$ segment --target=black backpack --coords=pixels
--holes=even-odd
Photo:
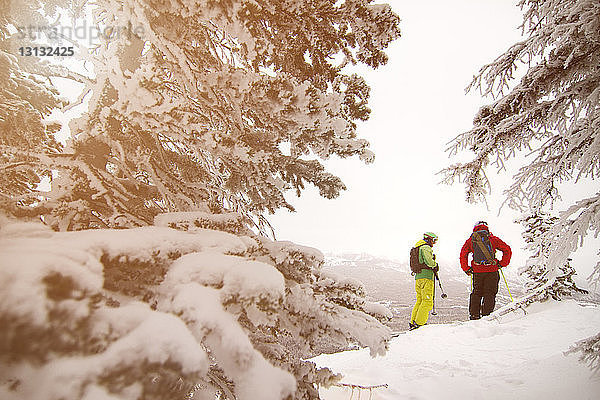
[[[491,245],[489,237],[490,233],[486,230],[481,230],[472,233],[471,237],[473,250],[473,262],[480,264],[492,264],[495,262],[495,258],[494,251]]]
[[[410,267],[413,275],[420,273],[422,269],[427,268],[429,268],[425,263],[419,262],[419,251],[420,247],[424,245],[424,244],[411,248],[410,253]]]

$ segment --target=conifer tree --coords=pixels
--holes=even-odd
[[[329,0],[309,1],[186,1],[171,2],[99,0],[93,6],[94,24],[100,28],[99,43],[90,53],[80,53],[94,72],[94,79],[84,80],[89,111],[70,123],[72,141],[56,164],[66,172],[52,175],[52,191],[44,197],[50,211],[44,220],[59,230],[107,226],[135,226],[149,224],[158,212],[192,211],[207,203],[215,210],[229,209],[243,214],[266,232],[265,214],[282,207],[294,210],[283,194],[290,189],[299,195],[307,183],[316,186],[323,197],[334,198],[346,187],[339,178],[325,171],[322,160],[334,156],[344,157],[357,156],[367,162],[374,160],[367,141],[357,137],[357,122],[368,118],[369,85],[358,75],[345,72],[342,67],[360,62],[376,68],[388,61],[383,49],[399,35],[398,18],[387,5],[372,5],[370,0],[356,0],[337,3]],[[73,9],[86,3],[73,1]],[[26,2],[34,9],[37,2],[33,0]]]
[[[10,32],[10,26],[23,26],[27,22],[43,20],[40,3],[20,3],[5,1],[0,6],[0,207],[15,215],[23,217],[42,214],[48,210],[39,206],[40,195],[37,191],[37,187],[43,179],[51,176],[51,157],[59,153],[62,147],[55,139],[54,135],[60,128],[60,124],[44,120],[56,108],[64,105],[57,90],[48,80],[35,72],[46,70],[47,63],[34,61],[18,57],[15,51],[18,45],[16,36]]]
[[[490,165],[502,170],[507,159],[527,151],[531,161],[522,166],[514,177],[511,186],[505,190],[506,201],[510,207],[529,213],[552,208],[555,200],[560,198],[560,183],[575,182],[585,186],[588,181],[595,182],[600,172],[600,11],[600,4],[594,0],[520,0],[518,4],[524,11],[522,27],[525,38],[512,46],[491,63],[483,66],[466,90],[476,89],[494,98],[493,103],[482,107],[475,117],[473,128],[455,138],[449,150],[452,155],[464,150],[471,150],[475,155],[472,161],[453,165],[444,170],[446,183],[452,183],[457,179],[465,182],[467,202],[483,200],[491,188],[486,173]],[[573,271],[569,264],[569,258],[589,233],[600,234],[600,191],[588,197],[578,200],[562,211],[556,221],[532,219],[524,222],[529,229],[540,228],[540,232],[526,230],[526,240],[532,240],[535,262],[524,272],[535,280],[530,288],[536,291],[524,299],[524,303],[577,291],[569,279]],[[578,344],[572,351],[582,351],[582,358],[598,368],[599,335]],[[600,283],[600,261],[591,276],[592,283]],[[517,85],[513,81],[518,67],[527,68]]]
[[[188,398],[240,400],[319,399],[318,386],[339,382],[340,376],[307,360],[308,355],[318,353],[320,343],[325,340],[341,349],[355,343],[370,348],[372,355],[385,353],[391,330],[381,324],[391,314],[382,306],[367,302],[362,284],[320,270],[325,258],[319,251],[287,242],[276,242],[252,232],[238,213],[214,214],[207,212],[158,214],[154,226],[125,229],[90,229],[73,232],[55,232],[40,223],[22,223],[0,219],[0,398],[10,400],[41,399],[167,399]]]
[[[123,399],[205,398],[262,400],[319,399],[318,386],[334,383],[340,377],[305,360],[324,338],[340,347],[353,343],[369,347],[373,355],[385,353],[390,330],[377,321],[390,317],[382,306],[367,303],[361,284],[320,271],[323,256],[316,250],[258,235],[266,232],[265,214],[282,207],[294,209],[283,195],[290,189],[300,194],[307,183],[317,186],[324,197],[333,198],[345,187],[339,178],[325,171],[322,160],[332,156],[374,159],[366,141],[357,137],[357,122],[368,118],[369,87],[361,77],[344,72],[343,66],[360,62],[375,68],[388,61],[383,49],[399,35],[398,18],[388,6],[372,5],[370,0],[332,1],[201,1],[99,0],[93,3],[75,0],[18,0],[0,4],[0,66],[8,68],[0,72],[0,123],[3,130],[0,187],[1,203],[0,238],[0,362],[0,397],[10,399],[108,398]],[[87,76],[38,58],[15,56],[21,26],[43,26],[62,9],[84,17],[89,6],[101,33],[97,48],[77,50],[94,76]],[[88,110],[68,124],[72,136],[63,148],[53,137],[60,125],[47,122],[52,109],[65,105],[54,82],[55,76],[81,82]],[[46,225],[18,222],[40,216]],[[50,192],[41,192],[37,185],[49,179]]]
[[[569,349],[565,354],[580,353],[580,361],[588,364],[593,371],[597,374],[600,373],[600,333],[596,335],[578,342]]]
[[[524,153],[530,156],[513,178],[512,184],[505,192],[507,205],[525,213],[549,209],[560,196],[560,183],[575,182],[585,186],[587,182],[595,182],[600,171],[600,68],[600,28],[600,4],[592,0],[522,0],[518,3],[524,13],[522,28],[524,39],[514,45],[492,62],[482,67],[466,90],[479,89],[483,95],[494,97],[493,103],[482,107],[475,117],[472,129],[456,137],[449,148],[451,155],[463,150],[473,151],[474,157],[471,162],[454,164],[445,170],[445,182],[452,183],[457,179],[465,183],[468,202],[483,200],[491,188],[485,172],[494,167],[503,171],[505,160]],[[543,235],[540,242],[549,245],[549,250],[537,249],[548,257],[544,265],[550,272],[562,268],[587,234],[600,232],[600,191],[577,201],[561,212],[557,221]],[[518,83],[514,82],[516,71],[523,69],[525,73]]]
[[[541,211],[520,220],[524,228],[523,238],[533,254],[519,270],[520,275],[526,279],[525,283],[527,303],[538,301],[544,301],[550,298],[560,300],[565,297],[571,297],[576,294],[585,294],[589,291],[580,288],[573,282],[572,278],[576,273],[575,269],[570,265],[571,258],[562,266],[553,270],[549,270],[546,264],[551,247],[551,243],[547,241],[547,232],[552,230],[553,225],[559,219]]]

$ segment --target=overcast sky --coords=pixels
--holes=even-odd
[[[449,164],[468,159],[469,154],[450,159],[445,151],[448,142],[457,135],[471,128],[473,118],[479,106],[493,101],[481,98],[477,91],[465,96],[464,90],[481,66],[492,61],[512,44],[520,39],[520,24],[522,15],[515,1],[504,0],[416,1],[392,0],[388,2],[401,19],[402,36],[388,48],[389,64],[375,71],[367,71],[364,75],[372,88],[370,104],[372,111],[370,120],[360,126],[359,135],[369,141],[376,156],[375,164],[366,165],[357,160],[332,160],[327,163],[329,170],[342,178],[349,189],[334,201],[320,198],[315,190],[307,190],[300,198],[288,197],[298,212],[280,211],[270,219],[280,240],[289,240],[317,248],[324,252],[364,252],[404,260],[408,258],[408,250],[427,231],[434,231],[440,238],[436,251],[440,260],[457,265],[460,248],[471,232],[475,222],[481,219],[489,221],[491,231],[511,245],[514,252],[512,266],[516,267],[523,263],[529,255],[522,249],[521,226],[513,222],[520,214],[505,207],[498,213],[503,200],[502,191],[510,181],[511,174],[495,175],[495,170],[489,170],[494,185],[492,196],[488,199],[489,210],[483,205],[469,205],[464,200],[464,186],[458,183],[452,186],[438,184],[441,178],[437,173]],[[593,252],[588,252],[584,271],[592,272]]]

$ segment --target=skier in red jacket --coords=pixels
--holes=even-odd
[[[492,235],[489,231],[488,224],[484,221],[480,221],[473,227],[473,234],[466,241],[461,249],[460,258],[461,267],[465,273],[472,276],[473,282],[469,305],[470,320],[478,319],[482,316],[488,315],[494,310],[495,304],[495,298],[498,291],[499,277],[499,268],[505,267],[509,264],[512,254],[511,248],[506,243],[496,236]],[[496,260],[495,253],[499,249],[502,253],[502,257],[500,261]],[[468,261],[468,257],[471,252],[473,255],[470,267]]]

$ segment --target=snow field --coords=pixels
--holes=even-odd
[[[573,301],[551,302],[529,306],[527,316],[520,311],[498,318],[493,317],[477,321],[463,322],[447,325],[429,325],[402,335],[392,340],[389,351],[384,357],[371,358],[366,350],[352,351],[318,357],[313,360],[320,366],[327,366],[345,375],[341,382],[364,386],[388,384],[388,388],[360,390],[361,397],[374,400],[423,399],[532,399],[597,399],[600,395],[600,377],[594,376],[587,366],[579,362],[577,355],[563,355],[577,341],[596,334],[600,329],[600,309],[595,306],[582,306]],[[356,399],[360,391],[346,387],[321,388],[322,398],[326,400]]]

